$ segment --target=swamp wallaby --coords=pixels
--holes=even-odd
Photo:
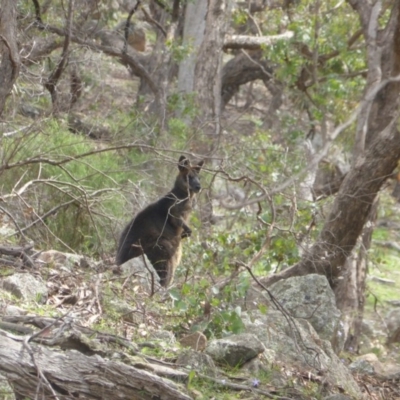
[[[180,264],[181,254],[181,239],[190,236],[192,231],[187,225],[187,221],[192,208],[192,202],[195,195],[201,188],[200,181],[198,176],[204,161],[201,161],[193,167],[185,156],[180,156],[178,166],[179,172],[172,190],[157,201],[149,205],[137,214],[122,232],[120,239],[116,262],[120,265],[133,258],[146,254],[160,277],[160,284],[166,287],[171,283],[176,267]]]

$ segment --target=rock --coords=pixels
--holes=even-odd
[[[304,318],[310,323],[318,334],[322,339],[329,340],[338,354],[343,348],[344,344],[344,334],[340,320],[341,314],[337,308],[334,294],[325,276],[314,274],[304,276],[295,277],[280,281],[272,285],[269,289],[274,296],[287,311],[295,318]]]
[[[259,358],[254,358],[242,365],[241,371],[246,372],[247,372],[253,376],[258,376],[260,372],[260,371],[269,372],[266,366],[266,363],[262,362]]]
[[[0,301],[0,314],[2,314],[8,316],[17,316],[26,315],[27,313],[27,311],[17,306],[6,304],[2,305]]]
[[[113,300],[109,300],[108,305],[111,309],[113,311],[121,316],[124,321],[135,323],[140,323],[138,322],[142,321],[142,316],[137,314],[136,312],[136,308],[131,306],[126,302],[122,300],[117,300],[111,299]]]
[[[36,261],[38,261],[46,264],[50,267],[60,270],[65,269],[71,272],[75,268],[80,266],[81,263],[84,256],[79,255],[71,253],[66,253],[55,250],[47,250],[49,251],[42,252]]]
[[[304,373],[322,374],[326,377],[327,383],[335,387],[340,387],[344,389],[346,393],[357,398],[361,396],[360,389],[351,374],[332,349],[331,343],[327,340],[322,340],[308,321],[304,319],[292,319],[290,324],[282,313],[270,308],[266,314],[262,314],[259,310],[255,310],[242,313],[242,320],[245,326],[246,332],[255,334],[262,343],[266,349],[264,354],[268,354],[268,361],[281,366],[299,369]]]
[[[385,301],[394,307],[400,307],[400,300],[387,300]]]
[[[186,350],[178,356],[176,363],[178,365],[189,367],[194,370],[202,373],[207,375],[214,376],[216,375],[216,368],[212,358],[208,355],[204,353],[197,352],[191,349]]]
[[[361,333],[370,338],[371,338],[375,337],[374,322],[372,320],[364,319],[363,319],[361,327]]]
[[[376,373],[379,374],[383,371],[382,365],[374,353],[369,353],[364,355],[357,357],[348,367],[352,372],[361,374],[372,375]]]
[[[46,286],[42,281],[32,275],[28,273],[16,273],[10,276],[9,276],[2,281],[2,285],[3,289],[8,291],[12,294],[18,298],[21,298],[25,300],[38,302],[43,304],[46,300],[48,294]]]
[[[400,309],[393,309],[386,315],[385,320],[387,326],[388,332],[388,343],[391,343],[400,342]]]
[[[257,356],[264,351],[264,347],[256,335],[249,333],[244,333],[242,334],[232,335],[228,337],[210,341],[205,351],[209,355],[213,358],[213,360],[219,363],[227,364],[232,367],[240,366]]]
[[[391,286],[395,286],[396,285],[396,281],[390,279],[382,278],[375,276],[370,276],[369,279],[375,282],[385,285]]]
[[[173,345],[176,343],[176,339],[174,334],[172,332],[165,330],[156,330],[158,331],[151,332],[149,339],[153,340],[162,341],[166,343],[166,344]]]
[[[160,279],[156,271],[146,256],[142,257],[139,257],[128,260],[127,262],[121,265],[121,267],[123,274],[128,276],[131,275],[138,285],[143,288],[147,291],[150,292],[152,288],[152,282],[154,282],[154,289],[156,290],[162,287],[159,284]]]
[[[193,334],[187,335],[183,337],[179,340],[180,344],[185,347],[189,347],[196,351],[202,351],[206,348],[207,344],[207,339],[205,335],[203,333],[199,332],[194,332]]]

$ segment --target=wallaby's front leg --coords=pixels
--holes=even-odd
[[[184,238],[190,237],[192,233],[192,231],[186,223],[182,221],[183,222],[182,229],[183,227],[183,232],[182,232],[181,236],[182,240]]]
[[[169,219],[171,224],[176,228],[182,228],[183,230],[181,234],[181,238],[183,238],[190,237],[192,232],[192,231],[186,223],[182,217],[176,217],[172,215]]]

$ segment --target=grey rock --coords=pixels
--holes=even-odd
[[[374,375],[375,371],[374,367],[366,360],[357,360],[355,361],[349,365],[349,369],[353,372],[361,374]]]
[[[35,107],[28,104],[26,104],[22,103],[19,110],[21,114],[25,116],[33,119],[37,119],[40,115],[41,114],[41,110]]]
[[[152,282],[154,282],[154,289],[158,289],[161,287],[159,283],[159,277],[156,271],[146,256],[142,257],[139,257],[128,260],[128,261],[120,266],[122,270],[124,275],[129,276],[130,274],[135,282],[141,287],[150,292],[152,288]]]
[[[149,339],[153,340],[162,341],[170,345],[174,345],[176,343],[176,339],[174,334],[172,332],[165,330],[160,330],[152,332],[151,333]]]
[[[394,309],[390,311],[389,311],[385,318],[385,322],[387,327],[388,333],[388,341],[389,343],[400,342],[400,309]]]
[[[354,373],[370,375],[379,374],[385,370],[383,366],[376,355],[376,354],[372,353],[368,353],[358,357],[347,367]]]
[[[264,353],[268,355],[267,360],[271,363],[281,365],[287,367],[299,368],[303,371],[309,371],[316,374],[322,372],[329,383],[336,387],[338,386],[342,387],[351,395],[358,397],[362,394],[351,374],[335,353],[330,342],[326,340],[322,340],[308,321],[303,319],[291,319],[289,324],[287,318],[280,312],[269,308],[268,313],[264,314],[257,310],[242,313],[242,319],[245,326],[246,332],[254,334],[263,344],[266,349]]]
[[[379,277],[375,276],[370,276],[369,279],[375,282],[385,285],[391,286],[395,286],[396,285],[396,281],[389,279]]]
[[[216,374],[216,368],[213,359],[209,355],[195,351],[191,349],[187,349],[178,356],[176,363],[178,365],[184,366],[208,375],[215,376]]]
[[[372,320],[364,319],[363,318],[361,329],[363,334],[370,338],[376,337],[375,336],[374,323]]]
[[[60,270],[65,269],[71,272],[75,268],[80,266],[81,263],[85,256],[77,255],[77,254],[61,252],[56,250],[47,250],[49,251],[42,252],[38,258],[37,261],[47,264],[50,267]]]
[[[308,320],[318,334],[322,339],[329,340],[334,347],[334,350],[338,353],[343,349],[344,343],[344,333],[340,319],[341,313],[337,308],[334,294],[325,276],[314,274],[304,276],[295,277],[280,281],[274,284],[269,288],[271,292],[283,307],[295,318],[302,318]]]
[[[2,281],[2,285],[3,289],[12,293],[15,297],[30,301],[35,301],[40,303],[44,303],[46,301],[48,293],[45,283],[40,280],[32,275],[28,273],[16,273],[6,278]]]
[[[386,302],[388,303],[394,307],[400,307],[400,300],[387,300]]]
[[[7,316],[18,316],[25,315],[28,313],[25,310],[17,306],[12,305],[8,304],[4,304],[4,306],[0,301],[0,313],[1,313]]]
[[[128,322],[139,323],[142,318],[142,317],[135,313],[136,309],[136,308],[131,306],[127,303],[125,301],[112,299],[108,303],[110,309],[121,316],[123,320]]]
[[[227,364],[230,366],[235,367],[239,366],[256,357],[265,350],[261,342],[256,335],[249,333],[244,333],[242,334],[234,335],[224,338],[210,341],[205,351],[209,355],[213,358],[213,360],[219,363]]]

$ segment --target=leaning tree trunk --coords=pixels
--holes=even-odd
[[[179,386],[173,382],[141,369],[116,361],[105,359],[98,355],[88,356],[76,350],[57,351],[36,343],[29,343],[29,337],[18,337],[10,338],[0,330],[0,373],[6,377],[19,399],[53,399],[68,400],[77,398],[82,399],[94,399],[149,400],[153,399],[168,400],[172,399],[181,400],[191,400],[190,396],[181,391]]]
[[[395,3],[386,28],[379,31],[380,36],[371,41],[371,18],[376,15],[376,10],[366,2],[353,0],[349,2],[359,14],[368,44],[368,66],[370,71],[376,78],[376,70],[383,72],[378,83],[371,78],[367,79],[367,87],[357,126],[355,160],[350,170],[342,183],[330,213],[316,242],[296,265],[280,273],[264,279],[264,283],[268,285],[285,278],[313,273],[325,274],[334,288],[337,284],[338,279],[343,272],[346,260],[351,254],[367,220],[376,196],[386,179],[391,176],[400,158],[400,133],[397,127],[399,108],[399,98],[400,84],[398,80],[400,73],[400,27],[399,2]],[[377,48],[377,44],[384,45],[384,49]],[[374,34],[378,37],[378,25]]]
[[[16,23],[16,10],[17,2],[14,0],[2,0],[0,3],[0,115],[3,113],[7,96],[9,95],[12,89],[19,72],[20,60],[17,46]]]
[[[359,240],[358,250],[346,260],[344,272],[335,289],[336,302],[338,307],[342,313],[342,319],[344,326],[346,340],[345,345],[345,349],[349,351],[353,351],[358,353],[364,312],[365,302],[366,278],[368,270],[368,252],[371,247],[372,237],[376,221],[379,201],[379,197],[377,197],[371,209],[367,222],[364,227],[363,232]]]

